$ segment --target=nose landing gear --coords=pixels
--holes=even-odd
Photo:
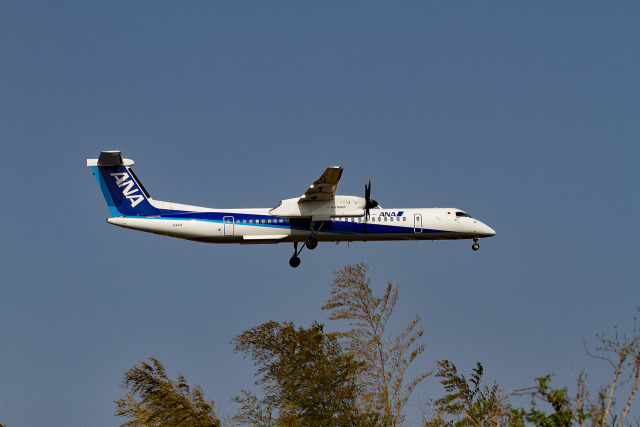
[[[473,239],[474,243],[472,246],[472,248],[475,252],[476,251],[478,250],[480,246],[478,242],[478,240],[479,239],[475,238]]]

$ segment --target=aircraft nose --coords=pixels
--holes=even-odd
[[[481,222],[478,222],[477,232],[480,237],[491,237],[495,235],[496,235],[496,233],[492,228],[485,224]]]

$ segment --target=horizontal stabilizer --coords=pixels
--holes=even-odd
[[[91,167],[95,167],[97,166],[102,167],[125,166],[132,166],[134,163],[134,161],[129,159],[123,159],[121,151],[102,151],[98,159],[87,159],[87,166]]]

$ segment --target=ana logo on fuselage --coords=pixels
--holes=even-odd
[[[128,173],[124,172],[120,173],[111,173],[110,175],[116,179],[116,183],[118,187],[122,188],[123,195],[130,201],[132,208],[136,206],[145,199],[144,198],[143,194],[139,194],[139,189],[134,187],[134,182],[131,178]]]
[[[399,217],[403,216],[404,212],[405,211],[400,211],[398,212],[383,212],[379,214],[379,216],[384,217]]]

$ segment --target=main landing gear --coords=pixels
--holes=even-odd
[[[298,250],[298,242],[293,242],[293,255],[289,261],[289,265],[294,268],[295,268],[300,265],[300,256],[299,258],[300,252],[304,249],[304,245],[303,244],[299,251]]]
[[[478,250],[480,246],[478,242],[478,239],[476,238],[472,239],[474,240],[474,245],[473,243],[472,248],[475,252],[476,251]]]
[[[295,268],[299,266],[301,262],[299,255],[301,253],[305,246],[311,250],[315,249],[318,243],[315,237],[310,236],[308,240],[303,243],[302,247],[298,251],[298,242],[294,242],[294,253],[290,259],[289,263],[291,267]]]
[[[289,263],[291,267],[295,268],[299,266],[301,262],[299,255],[306,245],[309,250],[313,250],[317,247],[318,243],[316,236],[322,226],[324,222],[319,226],[318,230],[314,230],[314,221],[311,224],[311,229],[312,231],[306,242],[305,241],[299,251],[298,248],[298,242],[294,242],[294,253],[290,259]]]
[[[306,247],[311,250],[315,249],[317,247],[318,243],[317,239],[315,238],[313,234],[308,238],[308,239],[306,242]]]
[[[301,252],[302,248],[299,252],[297,248],[298,246],[298,242],[294,242],[294,255],[290,258],[289,263],[291,267],[295,268],[299,266],[301,262],[301,261],[298,255]],[[304,249],[304,244],[303,247]]]

